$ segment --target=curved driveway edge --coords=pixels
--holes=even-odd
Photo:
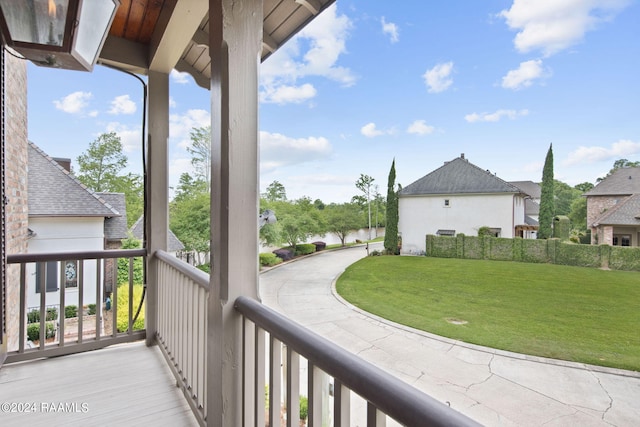
[[[393,323],[357,309],[333,293],[334,282],[347,266],[366,256],[365,248],[361,246],[337,251],[325,252],[263,272],[260,276],[260,293],[264,304],[418,388],[462,413],[486,425],[529,426],[551,425],[556,426],[635,426],[640,418],[640,374],[631,372],[515,354],[477,346],[437,336]]]

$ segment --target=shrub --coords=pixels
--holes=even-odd
[[[273,253],[260,253],[259,255],[260,265],[265,266],[273,266],[278,264],[282,262],[282,259],[278,257]]]
[[[285,261],[289,260],[293,258],[293,252],[287,249],[282,248],[280,249],[274,250],[273,252],[276,256],[284,261]]]
[[[117,290],[117,328],[118,332],[126,332],[128,329],[129,318],[128,314],[129,304],[129,285],[120,285]],[[134,317],[142,299],[143,286],[139,284],[135,284],[133,287],[133,311],[132,315]],[[133,330],[140,330],[144,329],[144,314],[145,312],[144,307],[140,310],[137,320],[133,324]]]
[[[305,396],[300,396],[299,402],[300,410],[299,409],[300,415],[300,420],[306,420],[308,416],[308,398]]]
[[[118,266],[117,275],[118,285],[126,283],[129,283],[129,258],[120,258],[116,261]],[[144,280],[144,270],[142,257],[133,258],[133,283],[138,284],[142,284]],[[130,237],[122,241],[122,249],[136,249],[142,247],[141,242],[130,236]]]
[[[321,241],[315,241],[317,242],[312,242],[313,246],[314,244],[316,248],[316,251],[320,251],[325,249],[326,247],[326,243]]]
[[[27,323],[40,323],[40,309],[34,309],[27,313]],[[52,321],[57,320],[58,312],[57,308],[53,307],[46,308],[46,321]]]
[[[377,250],[373,250],[370,254],[370,256],[381,256],[383,253],[381,251]]]
[[[298,246],[297,244],[295,251],[295,255],[305,255],[313,253],[316,251],[316,246],[313,244],[299,244]]]
[[[204,264],[202,264],[195,267],[202,271],[208,274],[210,274],[210,264],[208,263]]]
[[[88,304],[88,315],[95,315],[96,313],[96,304]]]
[[[39,341],[40,337],[40,323],[32,323],[27,326],[27,337],[29,341]],[[53,322],[45,322],[46,327],[45,338],[51,338],[55,337],[55,327]]]
[[[77,306],[73,305],[70,305],[65,307],[65,318],[73,318],[78,316],[78,311]]]

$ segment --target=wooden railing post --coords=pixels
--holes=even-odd
[[[233,303],[239,295],[257,299],[258,276],[258,200],[259,196],[258,169],[258,73],[262,42],[263,1],[259,0],[236,1],[232,0],[209,0],[210,53],[211,59],[211,152],[212,156],[211,229],[212,268],[208,312],[207,362],[208,376],[207,421],[210,425],[236,427],[243,424],[242,366],[242,318],[234,309]]]

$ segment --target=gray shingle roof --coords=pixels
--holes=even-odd
[[[519,188],[524,193],[530,196],[535,199],[541,199],[541,185],[532,181],[510,181],[509,183]]]
[[[601,217],[594,221],[594,225],[629,225],[640,226],[640,194],[635,194],[621,201],[613,207],[605,212]]]
[[[185,249],[183,244],[171,230],[168,230],[168,252],[177,252]],[[140,240],[144,239],[143,238],[144,216],[141,216],[130,229],[131,232],[136,239]]]
[[[451,161],[447,162],[442,166],[404,188],[399,192],[400,196],[426,195],[444,194],[511,193],[515,194],[522,192],[519,188],[499,178],[488,171],[480,168],[474,165],[462,157],[458,157]]]
[[[95,193],[121,214],[122,215],[106,218],[104,226],[105,238],[109,240],[117,240],[126,239],[128,236],[125,193]]]
[[[622,168],[617,170],[612,174],[599,183],[593,188],[584,194],[586,196],[619,195],[628,195],[640,193],[640,168]]]
[[[29,142],[28,167],[28,198],[29,216],[58,216],[111,217],[118,216],[121,214],[105,201],[89,190],[68,172],[33,143]]]

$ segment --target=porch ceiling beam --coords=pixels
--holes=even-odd
[[[198,29],[209,8],[208,2],[201,0],[177,0],[173,9],[164,9],[152,38],[149,51],[149,66],[150,70],[168,73],[175,67],[186,47]]]

